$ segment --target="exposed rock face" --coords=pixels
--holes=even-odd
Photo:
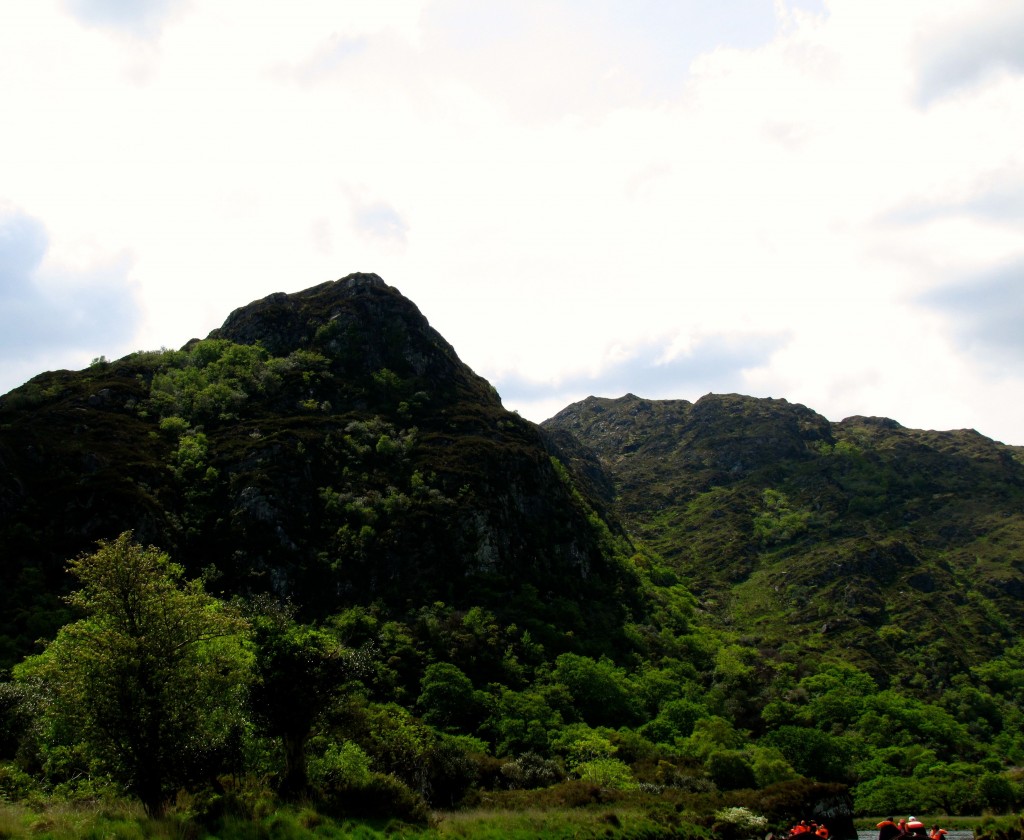
[[[388,368],[402,374],[410,373],[440,383],[445,379],[472,380],[476,387],[487,384],[460,362],[453,348],[432,328],[415,305],[375,274],[358,273],[293,294],[276,293],[235,310],[208,338],[223,338],[241,344],[260,344],[276,356],[283,356],[295,350],[314,347],[329,351],[332,358],[345,362],[346,372],[373,371]]]
[[[596,451],[618,487],[620,503],[630,510],[641,503],[633,498],[634,491],[644,496],[652,478],[670,477],[674,489],[659,487],[662,492],[683,491],[682,483],[694,489],[709,487],[771,467],[784,460],[810,458],[815,442],[832,442],[829,421],[807,408],[780,400],[768,400],[732,395],[708,395],[693,403],[683,400],[645,400],[630,394],[616,400],[592,397],[570,406],[542,425],[549,431],[565,430],[573,433],[583,442]],[[641,465],[639,470],[630,469],[631,460]]]

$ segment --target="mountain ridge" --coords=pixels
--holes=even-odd
[[[1024,461],[1020,449],[992,441],[973,430],[938,432],[907,429],[889,418],[852,417],[833,423],[800,404],[732,395],[709,395],[697,401],[646,401],[629,394],[619,399],[589,398],[566,408],[542,426],[576,435],[610,474],[614,492],[605,500],[636,536],[652,545],[687,581],[708,613],[721,626],[737,626],[773,645],[795,644],[792,639],[807,636],[809,650],[827,634],[875,676],[886,680],[890,671],[912,672],[916,664],[901,659],[897,644],[878,644],[878,634],[895,633],[904,622],[931,628],[926,601],[901,603],[897,588],[920,594],[964,624],[944,632],[955,650],[940,659],[946,669],[968,668],[974,656],[995,656],[1022,631],[1021,598],[1024,593],[1024,566],[1011,551],[1024,542]],[[981,597],[999,616],[972,621],[962,614],[964,595]],[[991,544],[997,537],[1009,543],[1010,553]]]
[[[230,312],[222,326],[178,349],[136,353],[79,370],[44,373],[0,399],[0,668],[8,669],[77,616],[65,601],[68,561],[125,532],[166,552],[221,600],[240,599],[254,619],[258,644],[312,644],[359,653],[363,676],[333,686],[304,671],[326,704],[304,732],[311,758],[349,741],[423,797],[444,789],[450,805],[475,785],[494,791],[504,784],[538,787],[572,774],[583,797],[645,786],[670,812],[760,801],[782,820],[822,799],[825,785],[850,785],[857,807],[872,813],[909,807],[971,813],[1016,801],[1014,767],[1024,765],[1024,460],[1021,452],[971,431],[910,430],[887,418],[853,417],[834,423],[798,402],[714,393],[695,401],[588,397],[537,426],[504,408],[495,388],[465,365],[414,304],[375,275],[357,274],[291,294],[275,293]],[[14,755],[17,718],[0,709],[0,749]],[[403,757],[389,749],[398,722],[420,745]],[[264,677],[294,683],[269,665]]]

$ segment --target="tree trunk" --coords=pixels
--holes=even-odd
[[[284,775],[280,787],[280,792],[283,798],[295,800],[302,797],[308,791],[308,780],[304,750],[309,731],[301,734],[293,733],[283,735],[282,740],[284,749],[285,767]]]

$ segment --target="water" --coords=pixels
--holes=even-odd
[[[945,836],[945,840],[973,840],[974,836],[973,831],[967,830],[949,830]],[[858,831],[858,840],[877,840],[878,834],[877,830],[869,831]],[[938,823],[941,825],[941,821]]]

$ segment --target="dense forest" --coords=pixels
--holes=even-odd
[[[587,399],[539,427],[503,409],[494,388],[467,368],[412,304],[374,275],[355,275],[293,295],[275,295],[237,310],[205,340],[39,376],[0,400],[0,796],[13,807],[135,799],[154,819],[182,813],[217,834],[231,817],[265,818],[280,804],[331,819],[363,818],[439,832],[445,814],[539,808],[599,815],[579,836],[749,836],[815,815],[848,837],[856,815],[904,813],[957,816],[1011,813],[1024,803],[1024,454],[970,432],[919,432],[876,417],[832,422],[783,400],[711,395],[697,402]]]

